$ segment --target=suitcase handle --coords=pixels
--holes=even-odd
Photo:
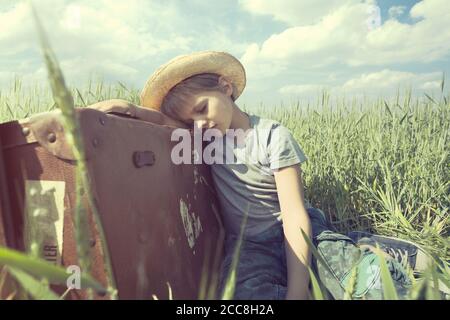
[[[111,99],[103,101],[87,106],[87,108],[91,108],[110,114],[122,117],[127,117],[149,122],[160,125],[165,125],[180,128],[184,128],[189,129],[190,127],[186,124],[178,120],[169,117],[159,111],[148,108],[141,107],[133,104],[125,100],[119,99]]]
[[[136,168],[140,168],[144,166],[150,166],[154,164],[155,162],[155,156],[154,152],[150,151],[135,151],[133,154],[133,162]]]

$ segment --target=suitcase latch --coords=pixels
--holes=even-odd
[[[150,151],[135,151],[133,154],[133,160],[135,167],[140,168],[144,166],[150,166],[154,164],[155,162],[155,156],[154,152]]]

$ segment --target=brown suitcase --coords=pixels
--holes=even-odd
[[[198,299],[201,289],[204,297],[218,297],[205,294],[216,288],[222,256],[224,233],[217,200],[208,165],[188,164],[175,165],[171,160],[171,148],[179,142],[169,140],[176,127],[167,125],[152,111],[131,105],[108,106],[99,104],[95,108],[76,108],[85,148],[88,169],[92,182],[92,194],[102,223],[109,252],[119,299],[152,299],[153,294],[160,299],[169,299],[169,285],[174,299]],[[77,265],[77,260],[73,218],[75,199],[75,162],[72,150],[65,138],[61,117],[58,111],[52,111],[19,121],[8,122],[0,125],[0,244],[24,251],[26,239],[37,233],[44,237],[42,256],[50,262],[64,266]],[[89,207],[91,256],[93,277],[106,286],[107,280],[101,241]],[[86,290],[71,290],[69,299],[86,299]],[[44,219],[35,220],[28,218],[33,214]],[[59,292],[64,292],[65,288],[53,287]],[[109,298],[95,294],[96,299]],[[87,198],[82,200],[88,206]]]

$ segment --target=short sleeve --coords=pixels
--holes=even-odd
[[[269,135],[268,146],[268,157],[270,169],[273,170],[305,162],[307,159],[302,149],[289,130],[284,126],[280,124],[277,124],[273,126],[271,131]]]

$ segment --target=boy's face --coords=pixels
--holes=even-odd
[[[231,93],[223,93],[219,91],[206,91],[192,95],[184,106],[180,106],[177,111],[177,114],[180,120],[193,127],[195,126],[198,128],[207,129],[214,128],[219,130],[223,136],[226,132],[226,129],[229,129],[232,120],[233,112],[233,105],[231,97]]]

